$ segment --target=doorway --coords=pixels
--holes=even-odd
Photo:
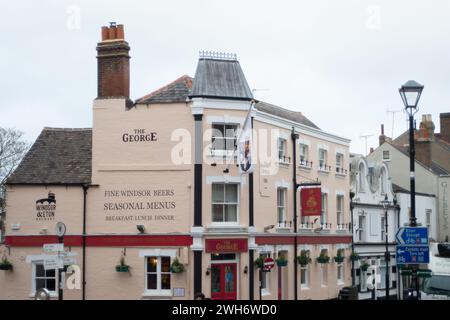
[[[237,263],[221,263],[219,264],[211,264],[211,299],[216,300],[237,300],[237,286],[236,275]]]

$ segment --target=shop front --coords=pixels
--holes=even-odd
[[[210,275],[210,295],[212,300],[234,300],[238,299],[239,270],[241,254],[248,251],[248,240],[243,238],[241,239],[206,239],[206,253],[210,255],[210,266],[207,271]]]

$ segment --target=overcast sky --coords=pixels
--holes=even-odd
[[[92,102],[96,95],[96,45],[100,38],[100,27],[114,21],[125,24],[125,36],[131,47],[131,95],[134,100],[185,74],[194,76],[199,50],[210,50],[236,53],[251,88],[261,90],[254,92],[257,99],[302,112],[323,130],[351,139],[351,152],[365,153],[365,140],[360,137],[369,134],[368,147],[377,146],[381,123],[385,123],[386,135],[392,135],[392,114],[386,110],[402,110],[403,106],[397,88],[411,78],[425,85],[417,120],[425,113],[431,115],[439,132],[439,112],[450,112],[450,18],[450,1],[394,0],[287,1],[239,0],[90,1],[72,0],[9,1],[0,0],[1,55],[0,64],[0,126],[16,128],[25,132],[27,141],[33,142],[44,126],[59,127],[92,127]],[[395,113],[394,137],[407,129],[405,112]]]

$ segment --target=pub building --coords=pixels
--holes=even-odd
[[[101,29],[102,40],[97,44],[98,78],[98,95],[93,103],[93,128],[44,128],[23,160],[7,182],[6,236],[0,252],[13,266],[12,270],[0,272],[0,299],[33,299],[38,288],[47,288],[54,299],[58,297],[58,272],[44,265],[43,244],[56,243],[55,226],[58,221],[65,223],[64,250],[72,253],[81,272],[80,288],[64,289],[63,299],[192,299],[198,291],[213,299],[332,299],[337,297],[340,289],[350,284],[349,179],[349,140],[321,130],[303,114],[254,99],[236,55],[201,51],[194,79],[186,75],[135,101],[130,99],[130,48],[125,39],[123,25],[112,24]],[[245,123],[249,109],[253,127],[252,158],[263,153],[264,145],[270,146],[275,160],[268,165],[256,160],[251,173],[242,173],[237,163],[236,151],[237,135]],[[319,198],[310,200],[322,204],[318,216],[302,216],[300,189],[293,182],[294,173],[298,184],[320,182]],[[270,272],[261,272],[260,257],[277,260]],[[310,263],[299,264],[295,257],[300,257]]]

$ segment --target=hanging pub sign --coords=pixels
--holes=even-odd
[[[301,216],[320,216],[322,213],[321,187],[313,187],[311,188],[302,188],[300,192],[301,202]]]

